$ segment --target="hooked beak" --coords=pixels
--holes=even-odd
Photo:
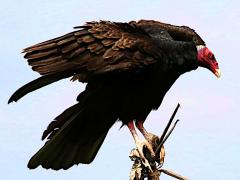
[[[219,78],[221,77],[221,73],[220,69],[216,69],[214,73],[218,79]]]
[[[203,67],[207,68],[208,69],[218,78],[220,78],[221,74],[221,72],[219,68],[218,64],[214,56],[214,55],[206,46],[198,45],[197,48],[197,58],[200,66]]]

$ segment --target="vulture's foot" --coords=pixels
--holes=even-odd
[[[133,121],[130,121],[127,125],[134,139],[136,146],[136,148],[139,154],[140,158],[141,158],[144,165],[144,166],[148,167],[151,172],[152,170],[149,161],[154,163],[155,155],[153,148],[151,144],[147,139],[141,140],[137,134],[136,130],[135,129]]]
[[[144,166],[148,168],[149,168],[150,171],[152,171],[150,163],[153,162],[154,162],[155,154],[151,144],[146,140],[141,140],[140,138],[136,138],[135,140],[136,146],[136,148],[142,161]]]

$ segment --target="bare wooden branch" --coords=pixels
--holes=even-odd
[[[162,172],[170,176],[180,180],[188,180],[188,178],[184,177],[169,170],[161,169],[160,168],[159,173],[163,173]]]

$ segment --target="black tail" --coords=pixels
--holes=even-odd
[[[28,167],[31,169],[38,167],[40,165],[45,168],[50,168],[56,170],[63,169],[67,169],[76,164],[82,163],[87,164],[92,162],[95,157],[105,138],[111,126],[113,125],[117,118],[116,114],[114,112],[112,104],[108,102],[108,98],[100,96],[95,95],[90,98],[80,98],[84,100],[69,108],[56,118],[56,120],[50,123],[46,131],[44,132],[43,137],[44,138],[48,136],[49,141],[29,160]]]

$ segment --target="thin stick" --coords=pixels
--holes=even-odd
[[[169,170],[161,169],[159,170],[160,174],[162,172],[177,179],[182,180],[188,180],[188,178],[184,177]]]
[[[164,130],[164,131],[161,136],[160,139],[160,144],[157,148],[155,152],[155,154],[158,154],[159,150],[160,152],[161,145],[166,134],[167,133],[170,126],[178,110],[180,106],[179,102],[173,113],[167,125]]]
[[[168,138],[175,128],[177,124],[179,121],[178,119],[174,124],[172,128],[170,130],[166,135],[165,137],[159,145],[159,149],[161,149],[161,148]]]

